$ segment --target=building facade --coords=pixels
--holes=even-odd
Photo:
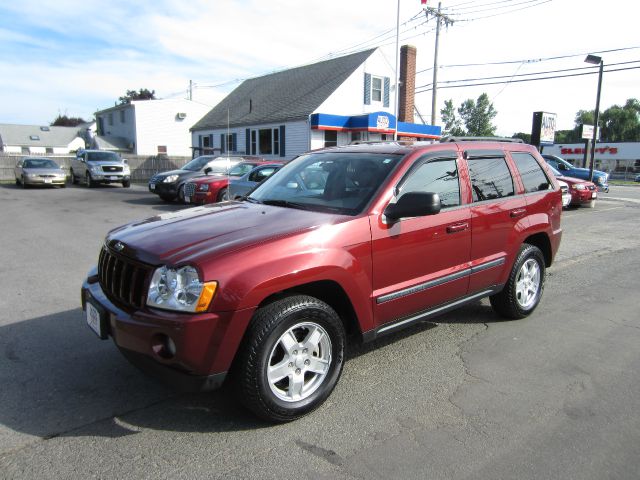
[[[92,146],[95,148],[113,150],[132,153],[138,155],[156,155],[161,154],[173,156],[191,156],[191,139],[190,128],[210,110],[211,106],[183,99],[161,99],[132,101],[127,104],[119,105],[96,112],[97,133]]]
[[[248,80],[246,80],[192,127],[192,144],[195,153],[219,153],[232,152],[261,156],[267,159],[290,159],[308,150],[348,144],[352,142],[390,140],[397,131],[399,137],[418,139],[435,139],[440,137],[440,127],[413,123],[413,88],[407,88],[404,94],[400,91],[400,122],[395,116],[393,68],[378,48]],[[415,47],[402,47],[405,76],[415,78]]]
[[[82,136],[83,127],[70,127],[48,126],[5,124],[0,124],[0,152],[27,155],[65,155],[85,147],[85,142]]]

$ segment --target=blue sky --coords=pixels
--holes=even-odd
[[[0,123],[46,124],[60,113],[89,118],[95,110],[109,107],[129,89],[150,88],[161,98],[184,97],[190,80],[195,81],[194,100],[213,105],[238,84],[238,80],[326,58],[330,54],[345,53],[355,46],[368,47],[379,44],[392,65],[394,61],[393,33],[383,33],[395,28],[396,0],[307,1],[283,0],[262,1],[200,0],[119,1],[61,0],[54,2],[0,0],[0,117]],[[636,23],[640,8],[637,3],[620,0],[605,2],[570,0],[506,0],[443,0],[443,5],[457,22],[441,33],[439,81],[500,75],[513,76],[537,71],[584,67],[582,53],[640,46]],[[501,135],[530,130],[533,110],[556,111],[560,128],[571,128],[576,110],[594,108],[597,78],[593,75],[568,79],[439,90],[438,111],[449,97],[457,104],[487,91],[499,113],[495,121]],[[434,39],[433,22],[425,23],[419,0],[401,0],[402,39],[418,48],[418,71],[432,67]],[[603,108],[639,96],[640,69],[605,74],[602,101]],[[603,54],[606,63],[640,60],[640,49]],[[417,106],[425,119],[430,117],[431,95],[423,92],[416,97]],[[500,62],[507,60],[524,60],[514,64],[450,67],[455,64]],[[419,73],[416,85],[431,83],[431,71]],[[572,54],[577,56],[534,63],[523,61]]]

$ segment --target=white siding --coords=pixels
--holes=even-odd
[[[295,122],[275,123],[248,126],[239,128],[221,129],[196,131],[192,133],[192,144],[195,148],[199,146],[199,137],[204,136],[213,135],[213,148],[221,149],[221,134],[237,134],[237,152],[249,155],[252,153],[246,151],[246,129],[254,130],[265,129],[276,129],[283,125],[285,126],[285,156],[275,155],[266,155],[258,151],[256,154],[268,160],[289,160],[296,156],[309,150],[309,129],[307,121],[299,121]]]
[[[380,50],[376,50],[372,55],[345,80],[313,113],[323,113],[335,115],[356,115],[374,112],[383,111],[394,114],[395,92],[394,72],[392,67]],[[383,102],[373,102],[369,105],[364,105],[364,73],[380,77],[390,77],[389,107],[383,108]]]
[[[3,148],[3,151],[7,153],[21,153],[22,151],[21,147],[17,146],[6,146],[6,144]]]
[[[141,155],[154,155],[158,153],[158,146],[167,146],[167,155],[174,156],[191,156],[191,137],[189,129],[209,111],[211,107],[203,104],[179,99],[177,100],[166,100],[136,101],[132,102],[135,108],[136,154]],[[178,118],[178,113],[186,113],[185,119]]]
[[[102,113],[98,112],[97,117],[102,118],[103,132],[100,133],[107,136],[120,137],[126,139],[127,144],[135,144],[136,142],[135,115],[134,106],[130,104],[128,105],[124,105],[117,109]],[[124,124],[121,120],[121,111],[124,111],[125,119]],[[109,125],[109,118],[111,115],[113,119],[113,125]]]

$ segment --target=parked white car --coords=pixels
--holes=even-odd
[[[86,186],[93,187],[98,184],[121,183],[124,188],[130,187],[131,175],[129,165],[117,153],[113,152],[98,150],[79,150],[71,163],[70,173],[72,184],[83,182]]]
[[[572,196],[570,192],[569,185],[565,182],[561,180],[557,180],[560,186],[560,188],[562,192],[562,204],[563,208],[564,208],[568,207],[571,202],[572,198]]]

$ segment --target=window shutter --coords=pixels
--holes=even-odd
[[[200,135],[198,137],[198,145],[200,149],[202,148],[203,144],[203,137],[204,136]]]
[[[223,134],[220,135],[221,143],[221,153],[225,153],[226,150],[225,145],[225,135]]]
[[[364,104],[366,105],[370,105],[371,103],[371,74],[365,73],[364,76]]]
[[[383,106],[385,107],[389,107],[390,82],[390,78],[388,77],[384,77],[384,81],[383,102]]]
[[[250,129],[246,129],[245,132],[246,137],[245,142],[245,153],[248,155],[250,155]]]
[[[279,128],[280,153],[280,157],[285,157],[285,125],[281,125]]]
[[[237,133],[233,133],[232,136],[232,150],[235,152],[237,152]]]
[[[214,145],[213,134],[210,134],[209,137],[209,146],[212,150],[213,149]],[[212,151],[211,152],[208,153],[212,153]]]

